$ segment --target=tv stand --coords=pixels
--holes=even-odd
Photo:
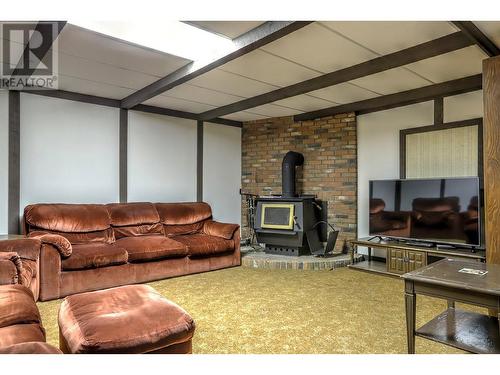
[[[374,237],[368,237],[350,241],[351,259],[352,264],[348,268],[392,276],[397,276],[414,270],[439,260],[446,258],[485,262],[485,250],[481,249],[476,249],[472,252],[468,249],[464,249],[444,247],[433,243],[402,242],[399,240],[391,240],[380,238],[376,241]],[[354,259],[359,247],[364,247],[368,248],[368,259],[354,264]],[[381,250],[386,252],[386,258],[372,258],[372,253],[373,249]]]

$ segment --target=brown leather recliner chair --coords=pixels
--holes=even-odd
[[[410,224],[411,216],[409,212],[398,211],[400,212],[392,211],[385,211],[385,204],[384,200],[377,198],[372,198],[370,201],[370,214],[369,218],[370,232],[379,234],[380,236],[409,237],[410,233]]]
[[[17,240],[8,240],[0,241],[0,354],[44,354],[61,353],[60,350],[46,343],[45,331],[35,301],[38,295],[38,264],[41,242],[35,239],[21,239]]]
[[[42,242],[40,261],[40,300],[44,301],[63,297],[72,294],[129,284],[147,282],[172,277],[240,265],[240,237],[238,225],[213,222],[210,205],[203,203],[156,203],[143,202],[105,205],[91,204],[37,204],[26,207],[24,213],[25,234]]]

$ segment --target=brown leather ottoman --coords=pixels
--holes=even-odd
[[[164,298],[151,287],[144,285],[130,285],[98,291],[79,294],[66,297],[60,307],[58,319],[60,340],[60,349],[65,353],[121,353],[125,354],[144,353],[169,353],[180,354],[192,352],[192,339],[196,324],[186,311],[172,302]]]

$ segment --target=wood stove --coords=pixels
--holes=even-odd
[[[257,197],[254,227],[258,242],[265,244],[265,253],[288,255],[292,256],[309,255],[323,250],[322,242],[326,242],[327,230],[326,225],[317,225],[319,221],[327,222],[327,204],[312,195],[297,196],[295,188],[295,168],[303,164],[304,159],[302,154],[291,151],[285,155],[282,165],[282,179],[283,195],[277,196]]]

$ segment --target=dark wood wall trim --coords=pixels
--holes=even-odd
[[[482,75],[476,75],[414,89],[387,95],[377,97],[352,103],[341,105],[304,113],[294,116],[294,121],[302,121],[325,117],[343,113],[355,112],[359,115],[375,112],[418,103],[432,100],[438,97],[443,97],[456,95],[468,92],[480,90],[482,87]]]
[[[120,203],[126,203],[128,200],[128,110],[124,109],[120,109],[119,124],[119,199]]]
[[[386,55],[352,66],[332,72],[285,87],[278,89],[250,98],[233,103],[211,110],[205,112],[201,114],[201,119],[206,120],[231,113],[233,113],[283,99],[352,80],[398,67],[463,48],[474,44],[460,32],[452,34],[424,43]]]
[[[216,59],[208,64],[201,66],[195,62],[191,62],[172,73],[130,95],[122,100],[121,107],[130,109],[147,100],[162,93],[212,70],[226,63],[244,55],[287,35],[311,23],[313,21],[269,21],[257,27],[238,37],[232,40],[237,49],[228,54]]]
[[[478,125],[478,176],[480,179],[482,186],[483,174],[483,118],[475,118],[473,119],[463,120],[445,123],[405,129],[400,130],[400,178],[406,178],[406,137],[411,134],[415,134],[457,128]]]
[[[453,24],[458,27],[461,31],[467,37],[480,48],[490,57],[496,56],[500,55],[500,51],[499,47],[480,30],[473,22],[469,21],[454,21]]]
[[[197,201],[202,203],[203,199],[203,155],[204,149],[203,145],[204,141],[204,125],[203,121],[197,121],[197,174],[196,183]]]
[[[486,256],[488,263],[500,264],[500,164],[500,112],[499,108],[500,98],[500,57],[496,57],[487,59],[483,61],[483,82],[484,120],[484,131],[483,135],[484,143],[484,178],[485,212]]]
[[[20,233],[20,146],[20,93],[16,91],[9,91],[8,100],[8,186],[8,234],[16,234]]]
[[[444,124],[444,100],[443,96],[438,98],[434,99],[434,125]]]

